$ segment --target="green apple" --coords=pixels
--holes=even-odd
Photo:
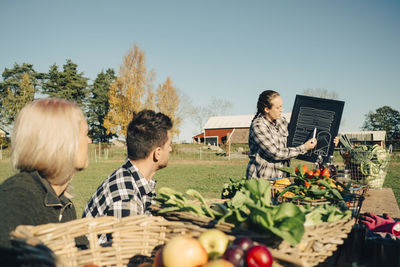
[[[207,230],[201,234],[198,238],[199,241],[203,246],[206,250],[208,254],[210,259],[211,259],[222,256],[226,249],[229,243],[229,237],[223,232],[217,229],[209,229],[211,230]]]

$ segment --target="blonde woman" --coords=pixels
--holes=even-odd
[[[19,113],[15,121],[11,142],[12,153],[11,160],[12,167],[19,172],[5,181],[0,185],[0,208],[1,212],[0,229],[0,246],[11,247],[9,233],[19,225],[37,225],[58,222],[64,222],[76,219],[75,207],[69,198],[66,190],[75,172],[85,169],[88,164],[88,144],[92,143],[88,135],[88,126],[82,111],[75,103],[61,99],[53,98],[47,98],[34,101],[26,105]]]

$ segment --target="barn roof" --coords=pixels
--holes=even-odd
[[[240,115],[222,116],[218,116],[210,117],[206,123],[204,127],[204,129],[216,129],[237,128],[249,128],[252,120],[254,116],[254,114],[250,115]],[[290,113],[284,113],[283,116],[285,116],[288,121],[290,120]]]
[[[338,134],[345,135],[351,139],[353,138],[358,140],[361,141],[363,140],[368,141],[380,141],[385,140],[386,135],[386,131],[361,131],[357,132],[341,132]]]

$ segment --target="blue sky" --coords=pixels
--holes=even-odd
[[[102,70],[113,67],[117,72],[126,52],[136,43],[146,52],[147,67],[155,70],[157,77],[156,84],[164,82],[167,77],[171,77],[176,87],[192,99],[194,106],[206,106],[213,97],[230,101],[233,105],[230,114],[255,114],[258,95],[264,90],[271,89],[280,92],[284,102],[284,112],[291,112],[295,97],[307,88],[323,88],[338,94],[339,100],[346,101],[340,131],[356,131],[360,129],[367,113],[385,105],[400,111],[400,1],[343,0],[331,1],[324,0],[238,1],[233,0],[173,1],[164,0],[152,1],[105,1],[101,0],[69,1],[29,1],[1,0],[0,5],[0,22],[2,26],[0,46],[0,71],[13,67],[14,63],[31,63],[38,72],[47,72],[54,62],[61,68],[68,58],[78,65],[78,70],[93,81]],[[180,140],[188,140],[197,133],[197,128],[187,117],[182,126]]]

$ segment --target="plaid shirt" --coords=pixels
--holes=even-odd
[[[134,215],[144,214],[151,215],[148,209],[153,202],[156,195],[155,190],[155,186],[156,182],[153,179],[148,182],[139,171],[136,166],[131,163],[129,159],[123,165],[112,173],[98,188],[89,201],[83,213],[82,217],[113,216],[119,218]]]
[[[250,150],[249,155],[250,160],[247,168],[246,175],[247,179],[254,178],[270,178],[285,177],[285,173],[277,169],[284,166],[289,166],[290,159],[302,154],[306,153],[305,144],[297,147],[287,147],[288,127],[288,122],[283,116],[274,123],[271,122],[263,116],[260,115],[252,121],[249,132],[249,146]]]

